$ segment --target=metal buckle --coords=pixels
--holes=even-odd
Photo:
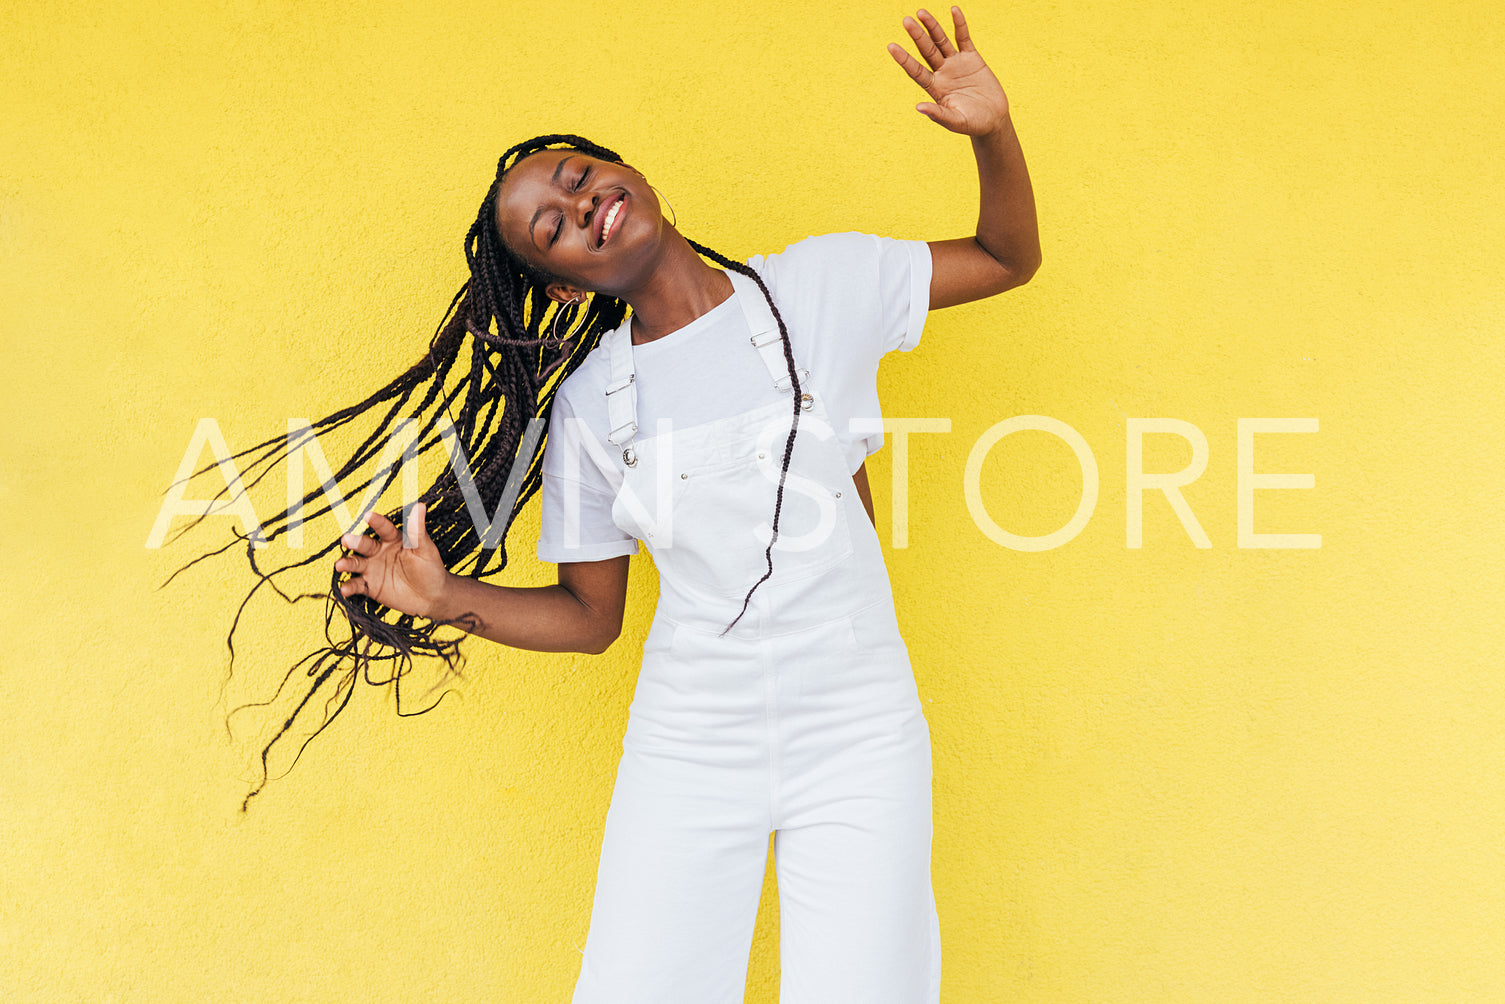
[[[605,393],[609,395],[625,389],[635,381],[635,372],[628,375],[625,381],[615,382],[607,386]]]
[[[774,385],[777,390],[781,392],[790,389],[789,377],[786,375],[777,379]],[[809,376],[809,370],[802,368],[797,368],[796,372],[798,373],[802,384],[808,380]]]
[[[771,343],[780,337],[776,328],[775,330],[760,332],[755,334],[750,337],[750,341],[753,346],[760,349],[766,345]],[[759,338],[765,335],[772,335],[760,343]]]

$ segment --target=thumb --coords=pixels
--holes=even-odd
[[[418,548],[430,543],[426,530],[426,503],[420,502],[411,507],[409,519],[405,521],[404,548]]]
[[[937,104],[932,102],[922,102],[916,106],[916,110],[922,113],[932,121],[945,128],[955,131],[963,123],[961,117]]]

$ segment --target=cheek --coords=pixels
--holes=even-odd
[[[529,267],[541,273],[549,274],[549,269],[541,262],[542,256],[529,240],[527,235],[508,235],[503,231],[501,243],[506,252]],[[547,230],[542,229],[545,225],[540,221],[540,238],[546,240]]]
[[[493,217],[492,238],[501,242],[513,255],[530,262],[538,257],[538,251],[533,245],[529,230],[529,223],[538,205],[527,206],[515,196],[511,201],[499,203]],[[541,244],[545,241],[554,224],[553,220],[541,217],[533,228]]]

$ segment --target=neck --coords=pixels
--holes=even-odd
[[[677,231],[669,230],[663,255],[642,285],[622,296],[632,308],[632,343],[640,344],[660,338],[683,327],[725,301],[733,291],[730,280],[723,271],[706,263]]]

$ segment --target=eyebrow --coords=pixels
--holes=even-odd
[[[559,182],[559,177],[564,166],[569,161],[575,158],[573,154],[562,159],[557,165],[551,177],[551,184],[557,185]],[[530,241],[537,245],[533,234],[534,228],[538,220],[544,211],[544,207],[539,207],[532,216],[529,226]]]

